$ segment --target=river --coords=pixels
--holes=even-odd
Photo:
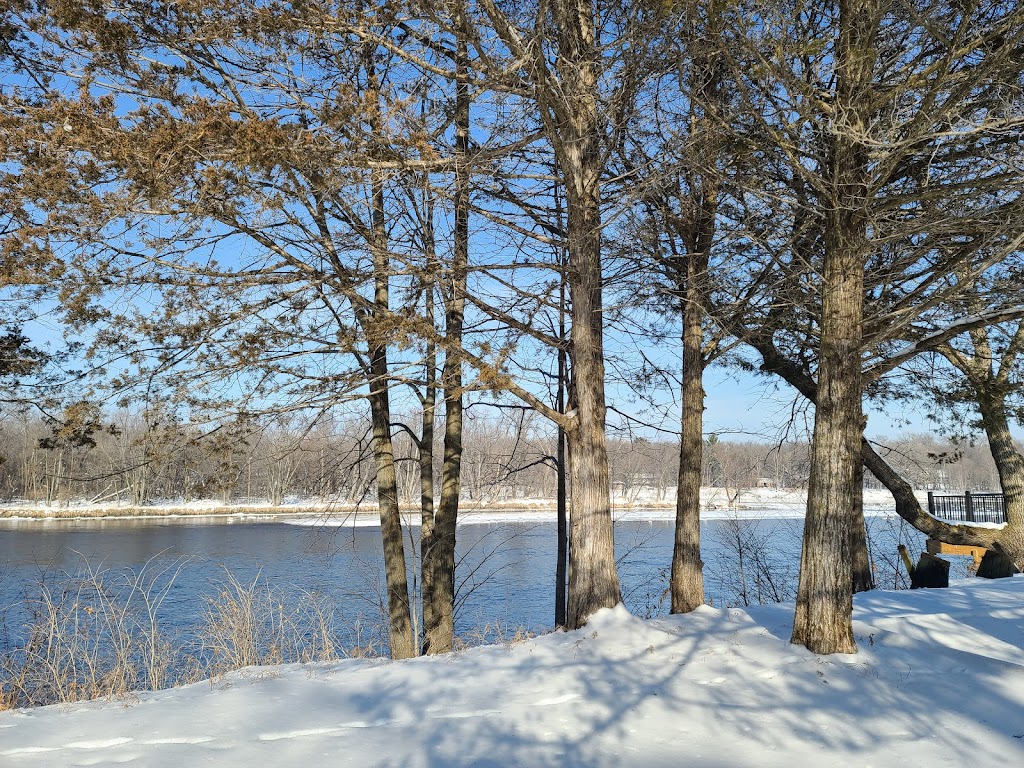
[[[67,521],[0,521],[0,629],[8,647],[24,641],[25,628],[43,582],[57,595],[85,572],[101,572],[113,591],[133,582],[163,597],[158,613],[162,629],[187,638],[196,632],[206,610],[228,589],[228,573],[241,584],[273,589],[282,603],[299,594],[315,594],[329,599],[345,645],[382,645],[384,590],[379,529],[369,526],[353,527],[305,526],[229,517]],[[457,634],[494,637],[520,628],[536,633],[552,627],[553,619],[555,524],[509,513],[509,521],[459,525]],[[740,519],[708,520],[701,525],[707,596],[713,605],[736,605],[790,599],[795,588],[802,522],[801,518],[764,516],[753,510]],[[667,613],[668,603],[665,593],[672,548],[672,524],[664,520],[616,522],[616,552],[625,603],[635,613],[646,616]],[[896,566],[896,543],[907,542],[912,552],[923,547],[921,536],[890,515],[868,517],[873,556],[882,586],[892,586],[902,580]],[[411,579],[415,574],[414,549],[407,545]],[[414,541],[419,529],[410,529],[409,545]]]

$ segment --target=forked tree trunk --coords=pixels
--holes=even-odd
[[[389,638],[391,654],[395,660],[417,656],[412,618],[398,496],[391,426],[388,352],[389,332],[386,323],[381,322],[389,313],[391,268],[387,239],[383,175],[378,171],[373,171],[371,177],[371,222],[369,246],[373,263],[374,288],[373,311],[369,317],[363,314],[370,359],[368,380],[373,449],[376,461],[377,486],[389,614]],[[374,98],[378,98],[379,89],[371,45],[364,47],[364,57],[368,78],[368,91]],[[380,134],[379,116],[372,117],[374,133]]]
[[[564,177],[567,207],[568,286],[571,304],[571,358],[574,399],[566,434],[572,504],[569,525],[569,568],[566,625],[571,629],[581,627],[594,612],[621,602],[614,550],[610,495],[610,475],[605,426],[606,415],[602,291],[600,181],[603,165],[601,153],[601,114],[597,100],[599,52],[595,43],[594,6],[585,0],[553,0],[550,14],[557,32],[558,55],[555,62],[561,93],[554,94],[545,82],[542,109],[554,145],[557,162]]]
[[[470,99],[467,79],[468,63],[464,9],[460,4],[457,12],[455,129],[456,137],[454,246],[450,285],[444,289],[447,349],[441,378],[445,405],[445,427],[441,487],[429,550],[424,550],[424,571],[429,574],[431,586],[431,612],[424,626],[424,653],[433,654],[451,652],[454,642],[455,566],[456,533],[461,489],[461,471],[463,427],[463,379],[462,360],[454,351],[462,344],[464,321],[469,242],[470,173],[468,166]]]
[[[851,531],[861,489],[855,487],[863,427],[860,353],[863,315],[864,260],[866,252],[866,153],[862,141],[869,131],[864,106],[870,84],[874,59],[872,43],[875,32],[878,0],[841,0],[836,61],[836,119],[829,160],[830,194],[826,196],[824,261],[821,279],[822,304],[820,329],[818,385],[812,444],[807,507],[792,641],[820,654],[856,652],[852,629]]]
[[[462,445],[462,408],[461,393],[452,398],[448,395],[461,385],[461,370],[457,374],[449,371],[446,381],[444,452],[443,456],[441,490],[435,517],[428,566],[432,588],[431,598],[432,608],[430,619],[424,626],[424,653],[431,654],[445,653],[452,650],[454,637],[455,571],[455,550],[458,508],[459,504]]]

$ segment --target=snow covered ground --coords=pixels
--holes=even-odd
[[[719,488],[701,488],[701,520],[788,518],[803,518],[806,507],[806,490],[755,489],[744,490],[740,498],[730,507],[726,504],[726,492]],[[497,508],[477,508],[470,504],[463,504],[459,511],[459,526],[507,522],[552,522],[556,516],[554,499],[519,499]],[[379,514],[368,508],[357,514],[351,511],[326,511],[321,514],[280,517],[279,521],[294,525],[316,527],[371,527],[379,525]],[[619,500],[613,502],[613,516],[616,520],[641,522],[652,521],[675,521],[674,489],[670,499],[655,502],[637,498],[626,504]],[[864,490],[864,512],[867,517],[895,516],[895,503],[888,491]],[[412,511],[408,517],[410,523],[416,523],[418,511]],[[919,500],[926,506],[927,493],[919,492]]]
[[[139,507],[124,503],[96,503],[80,500],[51,506],[23,501],[0,504],[0,520],[45,519],[110,519],[231,517],[253,521],[285,521],[311,525],[379,525],[379,515],[372,498],[355,507],[349,502],[291,498],[281,505],[241,502],[228,504],[215,500],[157,503]],[[806,489],[747,488],[743,490],[706,487],[701,489],[702,516],[711,519],[740,516],[752,511],[758,516],[802,517],[806,504]],[[554,520],[556,502],[554,498],[509,498],[499,500],[477,501],[462,499],[459,516],[468,523],[510,519],[514,516],[530,520]],[[657,520],[674,518],[675,488],[662,492],[648,488],[613,495],[612,502],[615,515],[629,519]],[[891,494],[886,490],[866,489],[863,494],[866,514],[895,514],[895,504]],[[917,491],[919,502],[926,504],[927,492]],[[413,518],[419,513],[418,507],[406,509]]]
[[[818,657],[787,643],[792,606],[770,606],[747,610],[704,608],[688,616],[642,621],[619,609],[600,612],[585,629],[440,657],[398,662],[354,660],[328,664],[248,669],[211,683],[113,701],[0,713],[0,763],[4,768],[101,765],[168,766],[462,766],[810,766],[815,765],[900,766],[1024,765],[1024,577],[992,582],[972,578],[945,590],[874,593],[857,597],[855,630],[861,650],[852,656]]]

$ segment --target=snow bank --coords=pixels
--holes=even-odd
[[[818,657],[787,643],[792,606],[770,606],[747,610],[702,608],[689,615],[642,622],[620,607],[598,613],[584,630],[548,635],[514,645],[479,648],[453,655],[400,662],[354,660],[335,663],[244,670],[213,682],[114,701],[0,713],[0,764],[8,768],[115,764],[175,768],[194,765],[310,767],[323,765],[370,766],[732,766],[850,765],[902,768],[909,765],[1024,765],[1024,577],[993,582],[971,579],[946,590],[873,593],[856,598],[855,630],[861,652],[848,656]]]

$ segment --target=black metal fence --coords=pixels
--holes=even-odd
[[[976,522],[1003,523],[1007,521],[1003,497],[1002,493],[978,493],[966,492],[962,495],[941,495],[928,491],[928,509],[932,516],[958,522]]]

